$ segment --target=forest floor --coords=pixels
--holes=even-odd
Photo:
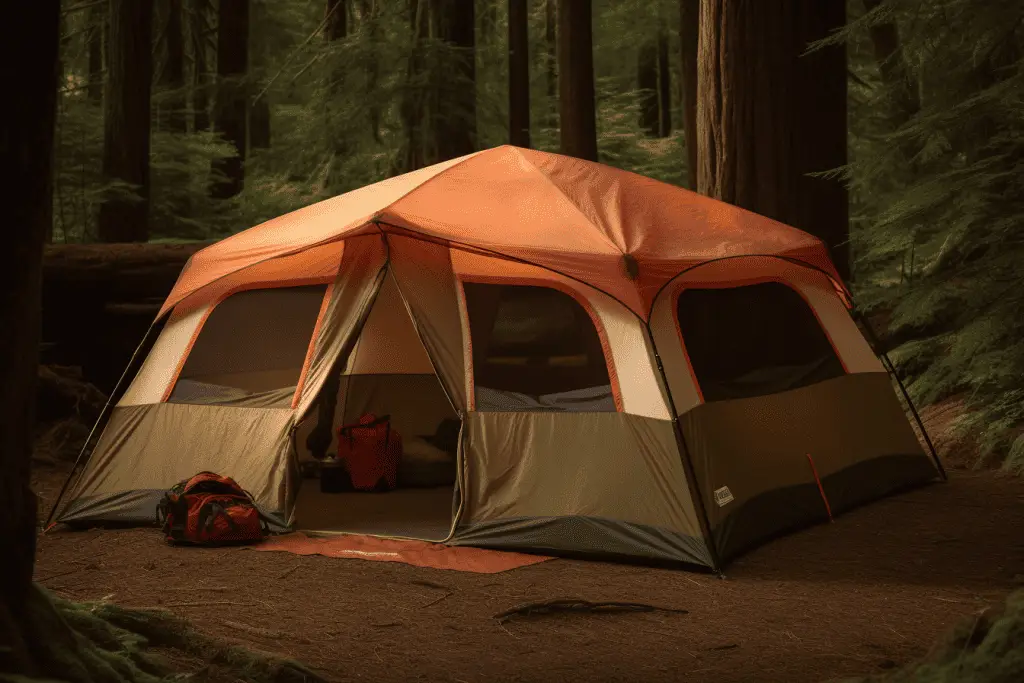
[[[59,595],[78,601],[107,599],[125,607],[161,607],[192,620],[202,632],[253,648],[292,656],[333,681],[715,681],[811,682],[884,671],[925,655],[932,643],[958,621],[1002,600],[1024,582],[1024,480],[999,473],[954,471],[948,483],[937,484],[855,510],[830,523],[779,539],[744,556],[729,566],[726,581],[710,574],[558,559],[490,576],[391,563],[233,549],[185,549],[168,547],[157,529],[54,531],[40,537],[36,581]],[[685,613],[556,613],[498,623],[494,615],[519,604],[568,597],[597,601],[630,601],[689,611]],[[67,466],[36,469],[35,484],[45,511],[59,489]]]

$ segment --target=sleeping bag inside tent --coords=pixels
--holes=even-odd
[[[888,374],[852,317],[847,293],[821,241],[799,230],[692,192],[603,165],[505,145],[398,176],[286,214],[195,253],[166,300],[84,465],[54,512],[64,524],[153,523],[156,504],[167,488],[203,469],[238,480],[280,529],[363,534],[559,554],[669,561],[714,568],[775,535],[829,519],[860,504],[943,477],[940,462],[922,449]],[[352,447],[343,430],[368,416],[387,417],[387,433],[401,436],[393,486],[374,492],[334,486],[331,456]]]

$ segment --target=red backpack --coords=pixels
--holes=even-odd
[[[248,543],[262,540],[269,532],[269,528],[256,506],[251,496],[232,479],[209,472],[202,472],[170,488],[157,507],[157,521],[161,526],[168,543],[207,546]]]
[[[353,489],[367,491],[385,491],[393,489],[397,486],[397,472],[403,449],[401,435],[391,427],[389,414],[378,418],[374,413],[367,413],[361,417],[357,423],[340,427],[338,431],[338,460],[347,467]]]

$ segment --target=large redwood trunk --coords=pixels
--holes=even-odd
[[[592,45],[592,16],[590,0],[561,0],[558,4],[558,64],[561,153],[570,156],[593,161],[598,161],[595,90]]]
[[[700,7],[701,0],[680,0],[681,75],[682,111],[687,169],[687,186],[694,191],[697,187],[698,164],[697,107],[697,86],[698,74],[697,63]]]
[[[220,133],[235,148],[236,156],[216,162],[216,169],[226,176],[226,180],[214,184],[210,195],[219,198],[229,198],[241,192],[244,185],[244,170],[248,140],[248,89],[245,83],[249,64],[248,47],[250,4],[248,0],[219,0],[217,46],[217,71],[218,79],[214,121],[214,130]]]
[[[530,131],[530,104],[528,18],[528,0],[509,0],[508,11],[509,91],[509,118],[510,141],[512,145],[527,148],[531,146]]]
[[[475,13],[473,0],[432,0],[437,4],[439,21],[438,36],[458,52],[451,78],[457,79],[457,88],[451,91],[445,102],[439,102],[440,110],[435,118],[435,140],[438,162],[476,152],[476,84]]]
[[[52,221],[53,146],[57,88],[60,3],[56,0],[10,3],[0,28],[0,57],[4,64],[18,64],[18,68],[8,69],[5,87],[18,94],[16,106],[0,107],[0,147],[13,170],[5,183],[4,247],[0,252],[0,318],[5,326],[0,338],[0,502],[0,556],[4,565],[0,590],[0,671],[34,675],[40,674],[33,660],[34,642],[25,637],[34,564],[38,501],[30,486],[34,400],[40,333],[41,264],[45,238]]]
[[[548,119],[549,123],[552,127],[556,126],[558,121],[558,113],[554,108],[558,91],[557,68],[558,59],[557,52],[557,0],[545,0],[545,61],[546,89],[548,100],[548,105],[551,109]]]
[[[128,242],[147,241],[149,231],[150,145],[152,62],[152,3],[129,0],[110,0],[107,48],[108,73],[105,102],[103,174],[110,181],[119,181],[134,185],[138,200],[119,197],[108,198],[100,207],[98,218],[98,237],[101,242]]]
[[[163,129],[173,132],[184,133],[187,129],[183,94],[185,85],[184,66],[183,0],[166,0],[167,10],[166,22],[163,30],[164,46],[164,61],[161,72],[160,85],[165,91],[172,91],[173,95],[165,98],[160,114],[160,122]]]
[[[89,9],[89,25],[87,37],[88,63],[88,79],[87,96],[89,100],[97,103],[102,102],[103,96],[103,35],[105,31],[107,12],[103,4],[98,4]]]
[[[826,36],[845,22],[845,4],[840,0],[789,0],[781,5],[740,0],[702,0],[700,22],[698,95],[698,191],[805,230],[826,242],[840,275],[848,278],[848,196],[841,179],[808,177],[846,164],[847,156],[847,73],[845,45],[832,46],[802,57],[808,43]]]

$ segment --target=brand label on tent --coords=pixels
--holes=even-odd
[[[719,507],[722,507],[734,500],[734,498],[730,490],[726,485],[714,491],[715,500]]]

